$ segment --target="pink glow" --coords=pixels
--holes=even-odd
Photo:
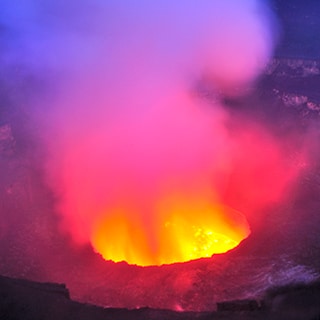
[[[247,223],[241,215],[227,213],[224,207],[231,204],[234,209],[241,209],[248,200],[252,209],[279,199],[288,184],[295,175],[294,169],[287,170],[281,147],[265,130],[249,122],[244,123],[236,136],[227,125],[233,117],[219,102],[212,103],[197,96],[195,89],[201,79],[210,82],[213,92],[226,93],[238,92],[252,83],[268,61],[272,51],[272,24],[267,13],[258,1],[230,1],[187,1],[182,4],[173,4],[166,1],[156,4],[122,5],[112,1],[92,16],[93,26],[83,38],[62,38],[68,54],[60,66],[65,75],[58,97],[53,103],[46,143],[49,147],[50,157],[47,166],[50,184],[59,196],[58,210],[62,217],[62,225],[77,243],[91,243],[96,247],[98,225],[114,221],[122,225],[121,231],[142,229],[146,233],[138,240],[152,252],[152,257],[145,264],[157,264],[180,261],[180,257],[167,260],[157,259],[156,253],[163,241],[156,238],[158,223],[174,225],[172,221],[189,222],[200,231],[209,219],[210,227],[206,234],[212,233],[211,224],[219,226],[214,232],[223,234],[238,243],[250,233]],[[129,243],[133,241],[126,233],[108,242],[122,243],[128,236]],[[198,208],[208,212],[199,223],[202,212],[197,212]],[[182,238],[183,229],[178,231],[175,242]],[[66,51],[60,49],[57,54],[60,59]],[[183,211],[178,216],[169,210]],[[127,222],[123,222],[123,216],[127,216]]]

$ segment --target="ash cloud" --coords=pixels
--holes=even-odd
[[[272,55],[275,23],[272,16],[263,3],[255,0],[199,1],[172,2],[166,1],[72,1],[49,1],[15,1],[2,5],[1,20],[14,39],[2,56],[3,61],[9,65],[19,62],[46,80],[49,88],[36,99],[31,112],[42,125],[42,138],[47,149],[46,169],[48,182],[60,199],[56,210],[62,215],[63,227],[77,243],[88,243],[96,221],[111,208],[119,204],[135,208],[131,214],[137,216],[148,226],[157,198],[166,192],[181,193],[187,198],[200,192],[217,201],[223,201],[225,193],[233,195],[224,198],[235,207],[246,197],[250,199],[248,207],[253,208],[278,199],[296,173],[287,166],[281,147],[264,129],[247,121],[230,130],[232,116],[219,101],[211,102],[198,96],[196,89],[200,80],[208,83],[212,92],[230,94],[246,88],[254,82]],[[245,187],[246,195],[237,197]],[[260,188],[256,188],[258,176]]]

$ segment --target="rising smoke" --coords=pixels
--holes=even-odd
[[[147,240],[154,244],[154,225],[158,223],[163,212],[159,207],[171,208],[177,205],[172,198],[178,198],[194,207],[196,202],[224,205],[232,204],[237,210],[237,202],[245,198],[251,209],[278,199],[294,174],[285,161],[280,145],[262,128],[247,121],[234,132],[230,125],[232,116],[218,99],[220,95],[237,93],[251,85],[266,65],[272,54],[274,42],[274,26],[272,16],[262,2],[257,0],[149,1],[68,1],[33,1],[26,3],[11,1],[2,6],[1,20],[14,39],[1,58],[8,64],[21,63],[41,76],[47,84],[46,90],[35,99],[32,111],[42,126],[42,137],[47,150],[46,173],[49,184],[58,197],[57,211],[62,217],[62,226],[77,243],[90,243],[98,223],[120,211],[130,220],[135,220],[147,230]],[[203,97],[197,90],[203,85],[207,85],[216,96],[213,102]]]

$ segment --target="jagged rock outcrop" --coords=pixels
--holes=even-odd
[[[320,115],[320,93],[318,89],[320,85],[320,60],[315,60],[280,58],[273,58],[266,67],[262,81],[262,85],[260,89],[272,90],[273,93],[284,106],[285,107],[298,109],[300,111],[305,115],[309,113]]]
[[[320,75],[320,60],[303,59],[287,58],[278,58],[276,57],[271,60],[267,66],[264,71],[265,75],[275,75],[285,77],[307,77]]]
[[[62,284],[33,282],[28,280],[16,279],[0,276],[0,319],[11,320],[35,320],[39,319],[44,320],[79,320],[86,319],[95,320],[110,319],[114,320],[157,319],[179,320],[240,319],[264,319],[311,320],[320,318],[320,283],[304,284],[273,288],[266,293],[264,302],[251,299],[217,302],[217,312],[180,312],[169,310],[152,309],[147,307],[129,310],[124,308],[105,308],[76,302],[70,299],[68,289]]]

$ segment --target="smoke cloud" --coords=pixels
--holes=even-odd
[[[120,212],[147,230],[148,241],[154,244],[155,225],[164,221],[160,216],[179,205],[173,199],[179,199],[194,211],[198,208],[231,205],[237,210],[245,200],[247,208],[254,209],[269,202],[278,200],[295,173],[286,162],[281,146],[262,128],[248,121],[237,121],[218,99],[221,94],[237,94],[252,84],[264,68],[272,54],[274,25],[272,16],[263,3],[257,0],[195,1],[103,1],[32,1],[25,3],[15,1],[2,5],[1,22],[15,37],[1,57],[9,65],[19,62],[41,76],[47,87],[34,101],[33,113],[42,125],[43,142],[47,149],[46,173],[48,181],[59,199],[57,209],[62,218],[62,226],[77,243],[85,244],[95,241],[92,235],[101,221],[111,221],[115,211]],[[200,86],[207,86],[218,98],[214,101],[204,98],[198,93]],[[215,216],[214,209],[212,213],[215,223],[226,224],[224,216]],[[200,213],[193,212],[185,218],[191,220]],[[121,231],[131,229],[126,225]]]

